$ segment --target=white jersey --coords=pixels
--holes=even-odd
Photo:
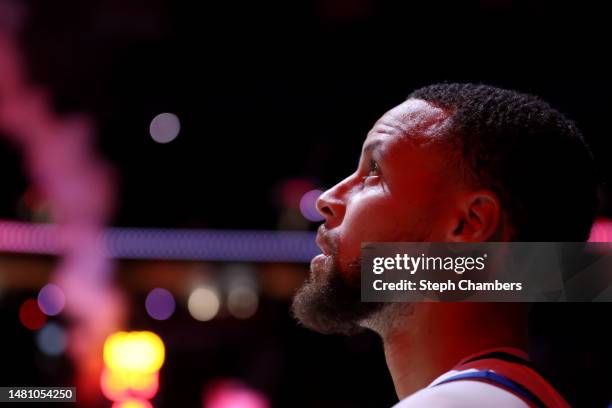
[[[393,408],[435,407],[442,408],[530,408],[523,400],[512,393],[496,386],[484,382],[474,381],[456,381],[434,386],[446,379],[470,370],[459,371],[452,370],[439,377],[427,387],[415,393],[396,404]]]
[[[394,408],[434,407],[443,408],[569,408],[569,404],[562,397],[529,363],[527,354],[520,350],[511,348],[497,348],[483,351],[465,358],[450,371],[441,375],[425,388],[399,402]]]

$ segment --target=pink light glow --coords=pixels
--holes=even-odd
[[[250,388],[238,381],[230,380],[222,380],[213,384],[206,389],[203,396],[203,408],[270,408],[270,404],[265,395],[260,392]]]
[[[310,221],[314,222],[318,222],[323,220],[324,218],[319,212],[316,207],[316,203],[319,197],[323,192],[315,189],[307,192],[303,195],[300,201],[300,210],[303,216]]]
[[[106,336],[119,328],[124,314],[120,295],[112,285],[112,265],[106,257],[99,238],[101,230],[114,210],[115,182],[113,172],[109,165],[99,157],[94,148],[94,122],[85,115],[58,115],[46,90],[33,84],[26,75],[28,71],[18,46],[19,21],[15,20],[12,30],[0,30],[0,127],[0,131],[20,149],[24,162],[24,167],[35,191],[40,193],[48,201],[51,218],[57,225],[56,230],[62,258],[51,280],[63,289],[66,315],[74,322],[68,334],[69,354],[75,362],[76,380],[82,405],[95,405],[101,396],[97,379],[102,366],[100,350]],[[4,2],[2,12],[16,12],[17,2]],[[12,231],[0,231],[0,236],[13,233],[16,239],[23,233],[18,228]],[[23,242],[14,239],[15,247],[23,246]]]
[[[612,242],[612,220],[601,218],[596,220],[592,228],[590,233],[589,242]]]

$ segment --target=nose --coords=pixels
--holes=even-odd
[[[316,203],[316,206],[321,215],[325,217],[326,223],[330,229],[341,223],[345,213],[346,207],[344,199],[344,194],[346,190],[347,179],[343,181],[321,194]]]

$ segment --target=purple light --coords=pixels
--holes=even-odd
[[[307,263],[320,252],[315,243],[315,233],[307,231],[222,230],[167,229],[108,228],[100,237],[105,247],[105,256],[117,259],[159,259],[249,262],[286,262]],[[0,220],[0,251],[15,253],[61,255],[66,251],[66,244],[61,238],[62,226],[50,224],[42,225]]]
[[[111,229],[107,236],[108,251],[114,258],[127,259],[157,259],[198,260],[244,262],[308,262],[321,251],[315,244],[315,233],[308,231],[256,231],[190,230],[130,229]]]
[[[145,302],[145,306],[148,313],[153,319],[160,320],[166,320],[174,313],[175,307],[175,301],[171,293],[165,289],[161,288],[154,288],[147,296]]]
[[[39,307],[43,313],[50,316],[54,316],[60,313],[63,309],[65,305],[65,296],[61,288],[58,286],[50,283],[45,286],[39,291],[38,298],[38,303]]]
[[[310,221],[317,222],[321,221],[325,218],[317,211],[316,203],[319,197],[323,192],[315,189],[307,192],[303,195],[300,201],[300,210],[303,216]]]
[[[157,142],[162,144],[169,143],[177,137],[181,128],[179,119],[174,113],[161,113],[154,117],[149,128],[151,137]]]

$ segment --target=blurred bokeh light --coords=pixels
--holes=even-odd
[[[214,318],[218,313],[220,309],[221,303],[217,290],[206,286],[196,288],[189,296],[188,301],[188,308],[189,312],[194,319],[201,321],[208,321]]]
[[[178,136],[181,127],[178,116],[172,113],[160,113],[151,120],[149,129],[152,139],[158,143],[164,144],[173,141]]]
[[[54,284],[49,284],[45,285],[39,292],[38,297],[38,304],[42,312],[49,316],[54,316],[60,313],[63,309],[65,305],[65,297],[64,293],[60,287]]]
[[[39,308],[37,301],[33,299],[28,299],[22,303],[19,312],[19,318],[22,324],[27,328],[31,330],[38,330],[45,324],[46,320],[46,316]]]
[[[157,393],[159,385],[159,375],[158,371],[150,372],[120,371],[107,368],[102,372],[100,384],[103,394],[108,399],[114,401],[120,401],[135,398],[150,399]]]
[[[146,400],[138,399],[132,398],[134,399],[124,400],[126,401],[115,402],[112,406],[112,408],[153,408],[153,406],[150,402]]]
[[[165,349],[162,340],[155,334],[149,331],[142,331],[138,332],[119,332],[109,336],[104,345],[104,363],[112,370],[120,372],[130,372],[151,373],[159,370],[164,361],[165,355]]]
[[[315,189],[316,190],[311,190],[305,193],[300,200],[300,210],[303,216],[308,220],[314,222],[318,222],[323,220],[324,218],[319,212],[316,207],[316,203],[319,197],[323,193],[321,190]]]
[[[253,316],[256,313],[259,301],[257,292],[254,288],[246,286],[237,286],[229,290],[227,301],[228,310],[235,318],[246,319]]]
[[[57,356],[62,354],[66,349],[67,336],[65,330],[58,324],[53,322],[49,322],[37,332],[37,336],[36,338],[37,344],[41,352],[49,356]]]
[[[146,310],[150,317],[157,320],[165,320],[172,316],[174,312],[176,304],[173,295],[168,290],[161,288],[155,288],[146,296],[145,304]]]
[[[270,408],[270,403],[266,396],[260,392],[238,381],[232,380],[219,380],[204,390],[203,397],[203,408]]]

